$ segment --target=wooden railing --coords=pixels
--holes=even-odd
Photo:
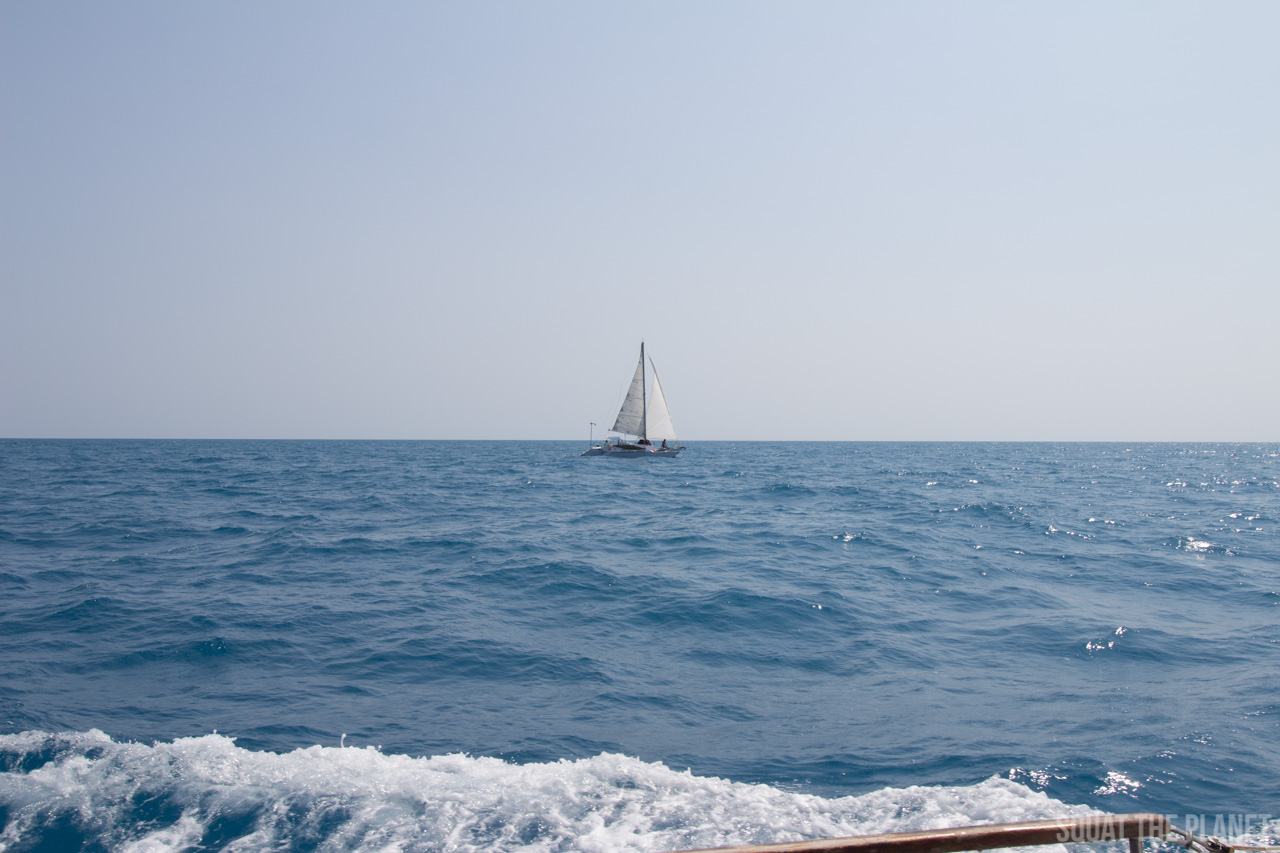
[[[997,824],[759,845],[714,848],[714,853],[953,853],[1061,843],[1089,843],[1128,840],[1130,853],[1141,853],[1141,839],[1149,837],[1163,839],[1172,834],[1181,834],[1162,815],[1137,813],[1015,823]],[[713,853],[710,849],[683,853]]]

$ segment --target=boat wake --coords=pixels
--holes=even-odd
[[[1095,814],[1088,807],[1067,805],[1011,780],[996,777],[973,786],[884,789],[858,796],[831,798],[694,774],[616,754],[525,765],[457,754],[425,757],[385,754],[372,747],[311,747],[284,754],[246,750],[218,734],[151,744],[115,741],[99,730],[54,734],[34,732],[0,736],[0,852],[102,848],[133,853],[188,850],[463,851],[664,851]]]

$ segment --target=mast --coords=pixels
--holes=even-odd
[[[644,343],[642,339],[640,356],[641,376],[641,392],[642,412],[640,426],[641,431],[640,438],[647,440],[647,390],[645,384],[644,357]]]

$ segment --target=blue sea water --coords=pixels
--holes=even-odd
[[[1107,812],[1280,815],[1280,444],[697,443],[674,460],[579,458],[577,442],[98,441],[0,440],[0,850],[655,851]],[[1251,818],[1250,838],[1274,839],[1277,821]]]

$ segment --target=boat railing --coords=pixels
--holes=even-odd
[[[1135,813],[1122,815],[1102,815],[1028,822],[995,824],[838,838],[705,849],[681,853],[953,853],[1055,844],[1128,841],[1130,853],[1142,853],[1142,840],[1148,838],[1175,843],[1195,853],[1234,853],[1238,851],[1278,851],[1280,847],[1265,847],[1232,845],[1213,837],[1197,837],[1173,826],[1165,816],[1149,813]]]

